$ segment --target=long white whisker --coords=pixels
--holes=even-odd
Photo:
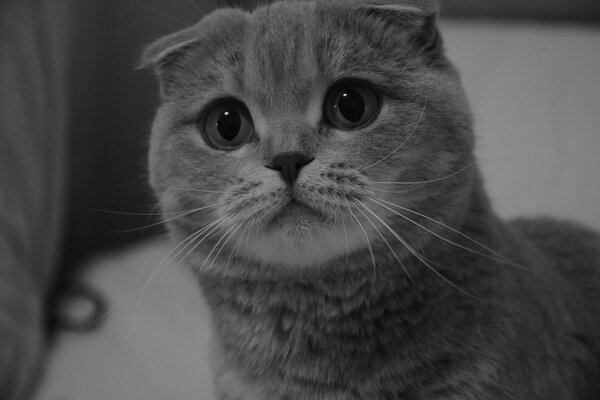
[[[496,261],[500,261],[525,270],[530,272],[534,272],[528,268],[517,263],[511,260],[487,246],[455,229],[439,221],[418,212],[381,199],[377,200],[370,198],[369,199],[377,203],[391,211],[430,232],[430,233],[435,234],[424,227],[409,219],[408,217],[393,210],[378,202],[381,202],[400,209],[417,215],[441,226],[455,233],[464,238],[488,251],[493,255],[500,259],[491,258]],[[490,256],[472,249],[467,248],[461,245],[437,235],[436,236],[445,241],[472,252],[490,258]]]
[[[371,188],[371,190],[382,193],[399,194],[403,194],[413,192],[422,189],[422,187],[420,186],[415,186],[409,189],[399,190],[388,190],[375,188]]]
[[[361,213],[373,227],[378,233],[389,249],[398,263],[402,268],[409,278],[412,280],[412,278],[410,274],[404,265],[400,260],[387,240],[383,234],[376,225],[363,211],[359,209]],[[371,210],[363,203],[359,200],[356,200],[360,205],[372,214],[375,215],[375,213]],[[379,218],[378,218],[381,223],[389,230],[392,228],[386,223]]]
[[[217,230],[228,222],[236,219],[240,212],[238,212],[230,216],[224,218],[220,223],[216,225],[206,233],[204,237],[201,238],[198,242],[194,244],[192,248],[185,254],[181,258],[173,268],[173,269],[180,265],[190,254],[196,250],[201,243],[209,237]]]
[[[239,224],[236,224],[231,227],[222,235],[206,257],[204,261],[201,266],[196,270],[201,271],[202,271],[204,267],[212,255],[215,250],[219,245],[229,234],[236,226],[239,228]],[[215,257],[219,255],[220,249],[219,251]],[[214,264],[214,262],[216,258],[212,260]],[[227,243],[228,239],[224,242]]]
[[[199,237],[206,232],[223,221],[226,217],[222,217],[200,229],[196,231],[183,240],[169,251],[161,260],[154,269],[142,287],[141,297],[143,297],[145,291],[151,282],[158,274],[161,269],[170,263],[180,254],[192,243]]]
[[[474,299],[479,300],[479,298],[466,291],[455,284],[429,264],[418,252],[403,239],[397,235],[397,239],[418,259],[433,272],[442,279],[453,287],[458,290],[462,293]]]
[[[190,250],[189,250],[173,265],[169,269],[166,273],[177,268],[187,257],[190,254],[202,243],[229,220],[233,219],[233,216],[226,217],[222,217],[218,220],[204,228],[201,234],[195,236],[194,238],[167,261],[166,262],[167,265],[172,263],[174,261],[188,248],[192,246]]]
[[[366,231],[360,222],[357,216],[352,212],[351,207],[347,199],[346,198],[346,202],[348,206],[348,211],[355,220],[357,223],[364,236],[372,261],[373,265],[373,271],[375,277],[377,267],[373,250],[367,234]]]
[[[237,256],[237,252],[240,245],[248,229],[252,222],[252,221],[253,220],[249,219],[245,221],[245,226],[236,243],[232,250],[225,267],[224,270],[226,272],[233,257]]]
[[[231,232],[227,238],[223,243],[213,258],[213,260],[209,266],[208,269],[212,268],[212,267],[216,261],[224,247],[225,247],[231,238],[235,235],[238,230],[242,227],[243,223],[238,223],[235,227]],[[224,235],[227,236],[227,233]]]
[[[432,266],[411,246],[398,234],[390,228],[388,227],[391,234],[402,244],[420,261],[433,272],[447,283],[464,294],[470,297],[475,299],[479,299],[458,286],[451,281]],[[377,215],[373,213],[373,215],[377,218],[383,223],[383,222]]]
[[[402,149],[402,148],[415,132],[418,128],[423,119],[428,102],[428,96],[425,100],[422,110],[417,122],[412,130],[409,134],[399,146],[390,153],[378,161],[368,166],[361,169],[361,172],[370,168],[384,161],[390,157],[398,151]]]
[[[224,194],[228,192],[221,191],[217,191],[201,189],[194,188],[173,186],[169,186],[168,188],[171,189],[175,189],[183,191],[200,192],[205,193]]]
[[[176,216],[161,220],[161,221],[140,227],[124,230],[120,230],[120,232],[131,232],[145,229],[156,226],[160,226],[167,222],[175,220],[187,215],[201,211],[210,208],[229,203],[233,201],[233,199],[227,201],[221,202],[206,206],[190,210],[182,211],[178,212],[166,213],[163,215],[171,215],[176,214]]]
[[[228,200],[226,201],[220,202],[205,206],[181,212],[179,212],[179,215],[164,220],[161,222],[168,222],[181,217],[184,216],[200,211],[214,207],[222,205],[227,204],[233,201],[233,198],[232,200]]]
[[[226,217],[222,217],[217,220],[193,233],[168,252],[154,269],[148,278],[137,292],[139,292],[139,296],[136,301],[132,313],[132,317],[130,321],[130,326],[129,333],[133,329],[135,318],[140,304],[150,284],[158,275],[160,270],[168,265],[192,243],[199,237],[209,230],[213,230],[226,219]],[[193,246],[194,248],[210,234],[210,232],[200,240],[200,242]],[[176,268],[181,261],[180,260],[172,269]],[[178,248],[183,245],[184,247]]]
[[[167,14],[156,9],[150,7],[144,6],[142,6],[142,8],[155,13],[157,15],[167,18],[172,21],[178,24],[179,24],[178,30],[179,29],[183,27],[187,26],[188,24],[181,20],[173,16]]]
[[[448,179],[459,174],[463,172],[474,165],[474,162],[470,162],[470,163],[458,170],[446,176],[429,180],[422,181],[402,182],[369,182],[375,184],[380,184],[401,185],[411,185],[426,184],[438,182]]]
[[[124,302],[126,303],[135,297],[139,295],[134,306],[134,320],[136,311],[146,291],[150,284],[158,274],[160,269],[167,265],[170,261],[169,258],[173,253],[177,252],[174,257],[175,257],[189,245],[189,243],[182,248],[178,249],[187,242],[190,242],[194,240],[213,225],[218,222],[218,220],[194,232],[171,249],[159,262],[155,267],[148,278],[138,289],[131,293],[131,295],[126,298]],[[109,314],[105,313],[97,317],[93,322],[96,322]]]
[[[348,255],[349,249],[348,236],[347,229],[345,223],[344,216],[342,215],[341,219],[345,237],[345,265],[348,265]],[[341,205],[340,207],[340,212],[341,210]]]
[[[424,230],[438,238],[446,242],[455,246],[463,249],[470,252],[484,257],[494,261],[499,262],[506,263],[506,261],[502,259],[496,258],[489,255],[467,247],[455,242],[440,235],[405,215],[398,212],[388,207],[384,204],[376,200],[369,198],[370,200],[387,209],[393,213],[408,221]]]
[[[251,231],[253,226],[253,224],[255,229],[256,227],[254,224],[256,221],[257,217],[256,216],[252,218],[250,226],[246,235],[245,242],[246,247],[248,247],[249,244],[250,234]]]
[[[194,1],[196,0],[190,0],[190,3],[201,13],[201,17],[202,17],[206,16],[206,12]]]

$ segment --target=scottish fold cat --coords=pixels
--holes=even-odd
[[[152,182],[178,253],[194,271],[211,310],[215,333],[215,381],[219,400],[546,399],[600,399],[600,235],[575,224],[542,218],[502,222],[490,208],[473,152],[474,142],[471,113],[457,71],[446,57],[436,25],[438,3],[428,0],[279,1],[248,12],[235,9],[219,9],[188,28],[158,40],[145,50],[142,65],[153,68],[159,80],[161,103],[153,123],[149,164]]]

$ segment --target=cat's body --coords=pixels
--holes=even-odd
[[[598,344],[598,319],[600,304],[597,286],[598,272],[591,269],[600,262],[597,235],[568,224],[561,224],[546,220],[520,221],[507,227],[485,212],[474,209],[460,231],[487,244],[532,271],[519,270],[457,248],[449,244],[432,243],[420,251],[451,281],[475,298],[465,295],[423,267],[420,260],[411,255],[402,261],[412,280],[400,269],[373,271],[368,249],[353,255],[348,262],[365,266],[361,271],[346,272],[345,259],[328,265],[329,273],[319,274],[315,271],[299,279],[207,278],[202,280],[204,292],[215,313],[215,320],[227,362],[218,367],[218,385],[225,394],[224,399],[492,399],[596,399],[599,392],[600,356]],[[397,264],[383,242],[373,248],[377,266]],[[451,239],[471,248],[470,242],[449,234]],[[243,263],[229,268],[247,268],[253,265]]]
[[[215,373],[219,400],[474,399],[595,399],[600,397],[600,236],[574,225],[544,220],[501,222],[491,211],[473,156],[473,138],[470,114],[456,71],[444,56],[435,26],[435,4],[427,1],[349,1],[277,3],[250,14],[235,10],[216,12],[193,27],[158,41],[147,50],[144,63],[154,65],[160,77],[163,102],[155,121],[150,162],[153,182],[173,235],[197,275],[214,317],[216,357]]]

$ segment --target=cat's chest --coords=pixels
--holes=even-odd
[[[491,375],[495,375],[495,371],[491,374],[477,374],[475,370],[496,369],[473,365],[472,369],[453,376],[430,380],[426,384],[419,387],[402,388],[406,383],[402,377],[395,377],[393,373],[381,382],[363,382],[350,386],[329,386],[307,381],[296,381],[283,379],[271,380],[250,380],[245,378],[237,371],[233,369],[225,369],[215,376],[216,400],[223,400],[386,400],[390,399],[415,400],[420,399],[443,400],[474,400],[491,399],[490,393],[484,389],[492,380]],[[466,382],[465,375],[470,376],[470,381]],[[500,396],[493,399],[509,398]],[[423,379],[419,379],[419,383],[423,384]]]
[[[219,400],[317,399],[321,400],[356,399],[417,399],[415,389],[427,387],[423,383],[443,382],[463,369],[461,357],[449,358],[443,348],[445,339],[454,335],[449,330],[434,329],[430,311],[414,304],[410,307],[391,296],[390,300],[381,299],[378,304],[356,309],[344,315],[335,315],[332,309],[329,316],[312,313],[301,314],[280,308],[257,314],[243,308],[229,309],[220,329],[218,346],[221,350],[216,382],[221,392]],[[233,325],[237,329],[225,329]]]

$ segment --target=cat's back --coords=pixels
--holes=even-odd
[[[510,225],[528,239],[534,246],[545,254],[558,273],[559,281],[556,287],[561,293],[553,293],[557,296],[564,296],[570,304],[570,317],[577,322],[577,332],[573,332],[572,336],[576,338],[580,344],[587,348],[591,357],[595,359],[596,374],[600,374],[600,233],[594,231],[577,223],[542,217],[537,218],[522,218],[511,221]]]
[[[551,259],[555,261],[561,275],[568,281],[576,285],[583,295],[590,312],[594,309],[599,312],[594,314],[600,317],[600,233],[594,231],[579,224],[572,222],[543,217],[537,218],[520,218],[510,222],[511,226],[522,234]]]

